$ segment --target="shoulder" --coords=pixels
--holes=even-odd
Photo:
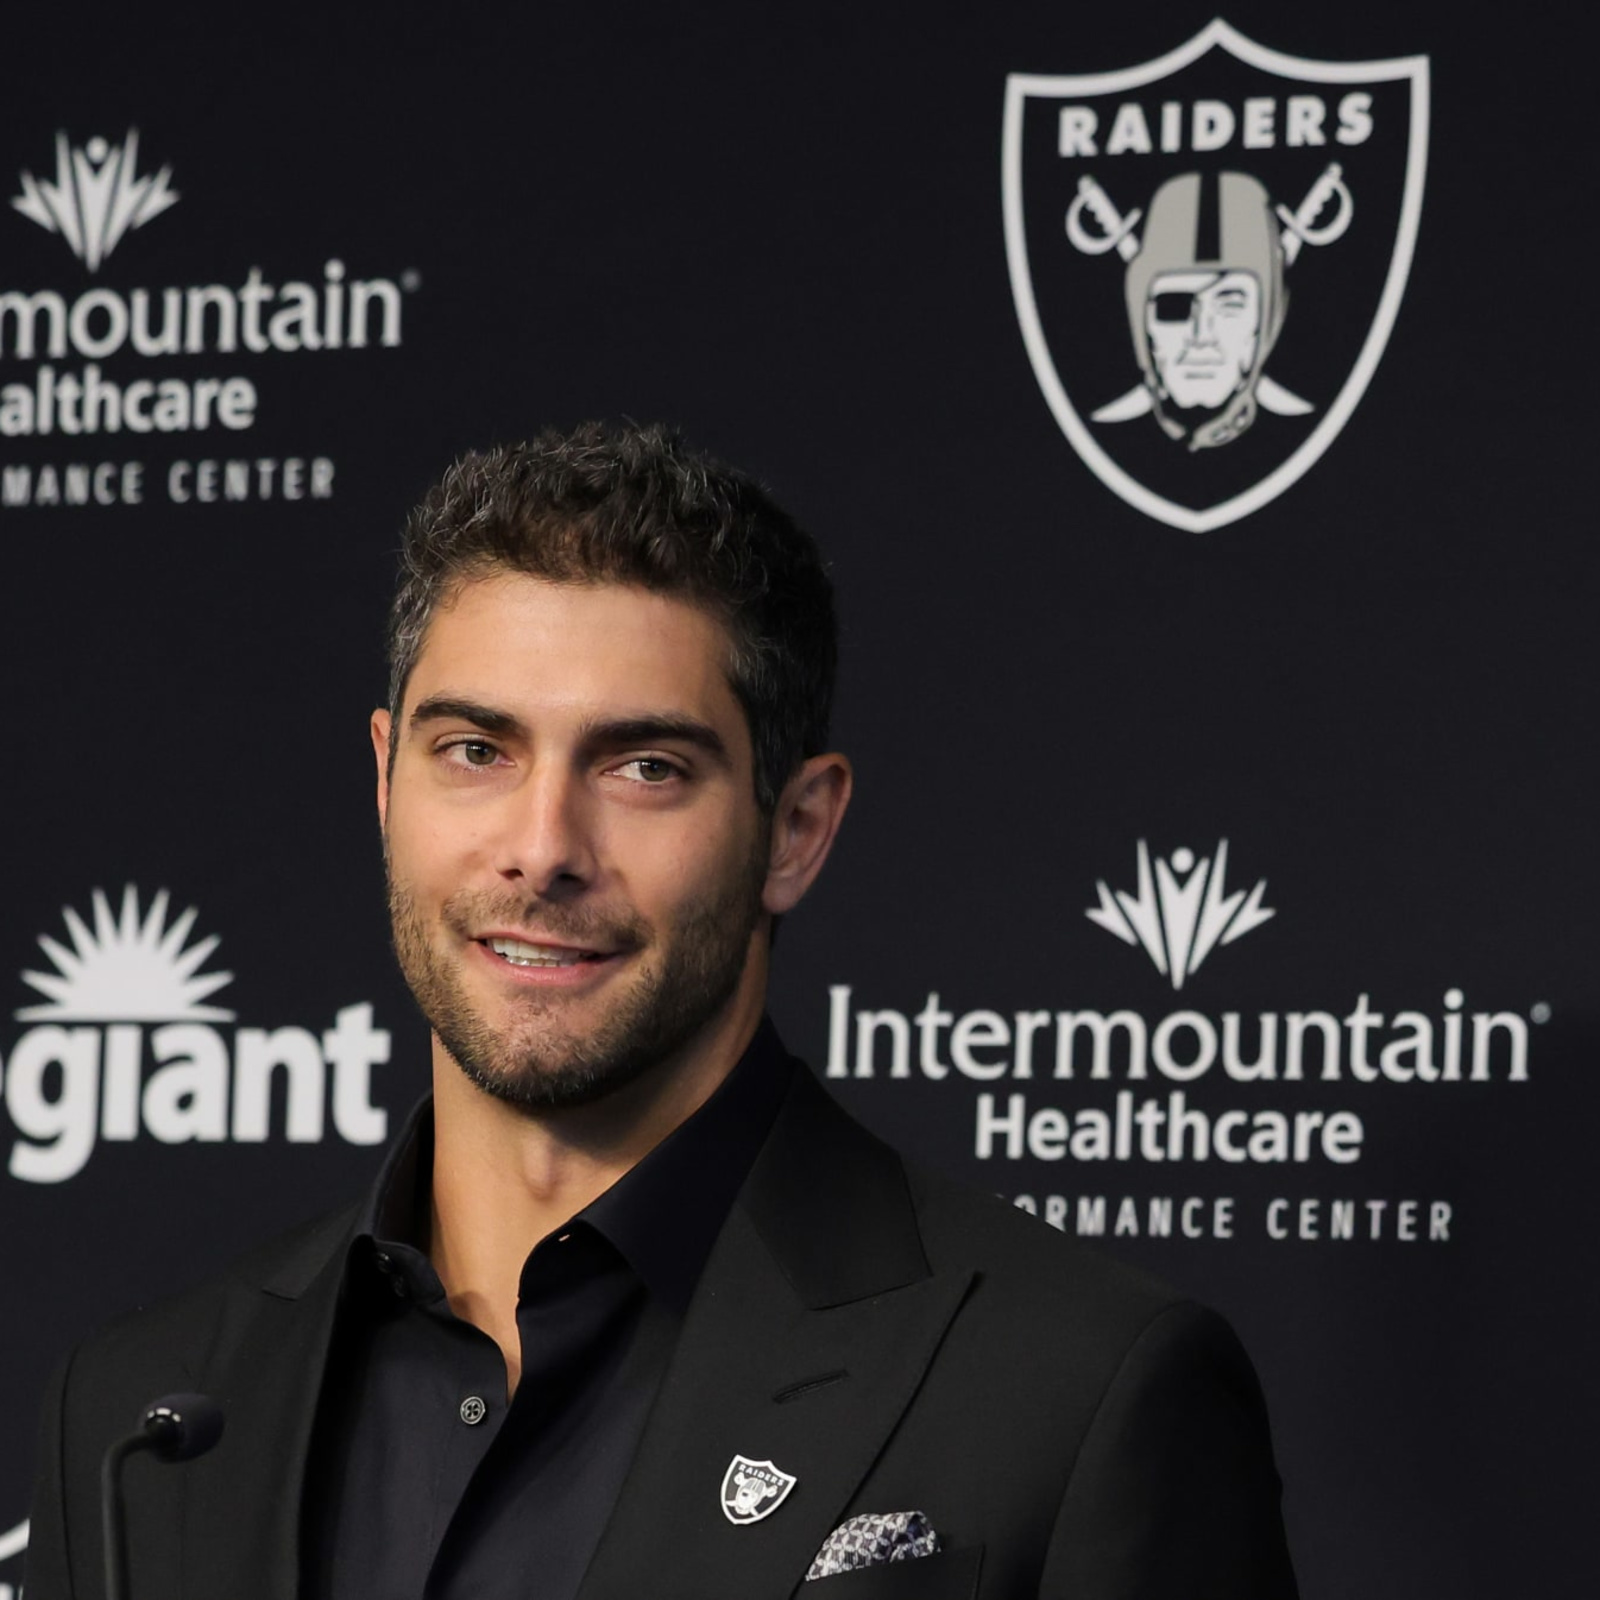
[[[75,1349],[65,1368],[69,1387],[126,1382],[175,1388],[198,1371],[224,1324],[248,1315],[255,1299],[292,1302],[302,1297],[319,1275],[343,1257],[358,1208],[351,1206],[311,1219],[239,1255],[208,1277],[173,1294],[136,1307],[98,1328]]]
[[[1183,1456],[1195,1473],[1210,1472],[1247,1489],[1250,1503],[1275,1507],[1277,1491],[1265,1405],[1252,1363],[1226,1319],[1160,1279],[1109,1257],[994,1196],[908,1164],[907,1175],[932,1270],[970,1272],[973,1286],[946,1344],[960,1382],[984,1395],[989,1410],[1021,1403],[1026,1414],[1012,1417],[1019,1435],[1038,1418],[1047,1418],[1057,1437],[1076,1440],[1070,1460],[1079,1489],[1127,1480],[1130,1494],[1143,1494],[1152,1463]]]
[[[1132,1436],[1131,1415],[1172,1420],[1186,1418],[1208,1436],[1265,1437],[1264,1405],[1254,1367],[1226,1318],[1157,1277],[1111,1257],[993,1195],[906,1162],[907,1180],[931,1269],[970,1272],[973,1281],[955,1341],[974,1367],[1023,1375],[1041,1405],[1053,1397],[1087,1417],[1097,1415],[1113,1436]]]
[[[973,1273],[972,1310],[994,1328],[994,1338],[1035,1349],[1046,1331],[1057,1356],[1104,1369],[1116,1366],[1138,1346],[1231,1337],[1222,1319],[1151,1274],[1114,1259],[994,1195],[906,1161],[907,1181],[930,1265],[935,1271],[964,1270]]]

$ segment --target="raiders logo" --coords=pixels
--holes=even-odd
[[[778,1508],[796,1484],[798,1478],[779,1469],[771,1460],[756,1461],[735,1454],[726,1472],[721,1487],[721,1504],[727,1519],[738,1526],[761,1521]]]
[[[1316,62],[1263,49],[1218,19],[1167,57],[1121,71],[1059,78],[1013,74],[1008,80],[1003,145],[1004,230],[1015,306],[1035,375],[1066,437],[1102,483],[1149,516],[1186,531],[1206,532],[1257,511],[1295,484],[1328,449],[1363,396],[1385,348],[1404,292],[1420,217],[1427,149],[1428,63],[1425,57],[1354,63]]]

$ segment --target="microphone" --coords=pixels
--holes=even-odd
[[[221,1436],[224,1418],[221,1409],[210,1397],[193,1393],[170,1395],[154,1401],[146,1408],[140,1425],[147,1441],[145,1446],[165,1462],[179,1462],[196,1458],[211,1449]]]
[[[144,1408],[137,1431],[110,1445],[102,1462],[102,1518],[105,1550],[106,1600],[126,1600],[126,1524],[121,1489],[121,1471],[124,1461],[133,1454],[147,1451],[166,1464],[190,1460],[208,1452],[222,1435],[224,1419],[220,1406],[210,1397],[189,1392],[160,1397]]]

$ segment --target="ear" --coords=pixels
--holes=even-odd
[[[377,807],[381,829],[386,826],[389,791],[389,757],[392,726],[390,713],[384,709],[377,709],[372,714],[370,722],[370,734],[376,762],[377,776]]]
[[[836,752],[809,758],[790,779],[779,798],[773,818],[768,869],[762,900],[763,909],[776,917],[789,912],[800,901],[822,869],[843,818],[852,791],[853,775],[848,759]]]

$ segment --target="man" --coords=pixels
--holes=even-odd
[[[1263,1406],[1247,1361],[1218,1319],[990,1199],[913,1170],[835,1107],[762,1018],[772,932],[821,870],[850,797],[850,766],[826,747],[835,645],[830,586],[812,542],[753,484],[655,430],[588,429],[462,460],[411,519],[391,630],[391,703],[371,719],[396,951],[433,1033],[433,1090],[360,1208],[307,1227],[176,1303],[128,1320],[79,1351],[49,1397],[28,1600],[100,1594],[96,1466],[145,1401],[166,1391],[204,1390],[227,1415],[220,1445],[184,1466],[129,1462],[133,1600],[516,1595],[549,1600],[778,1600],[817,1580],[819,1597],[1292,1596]]]

